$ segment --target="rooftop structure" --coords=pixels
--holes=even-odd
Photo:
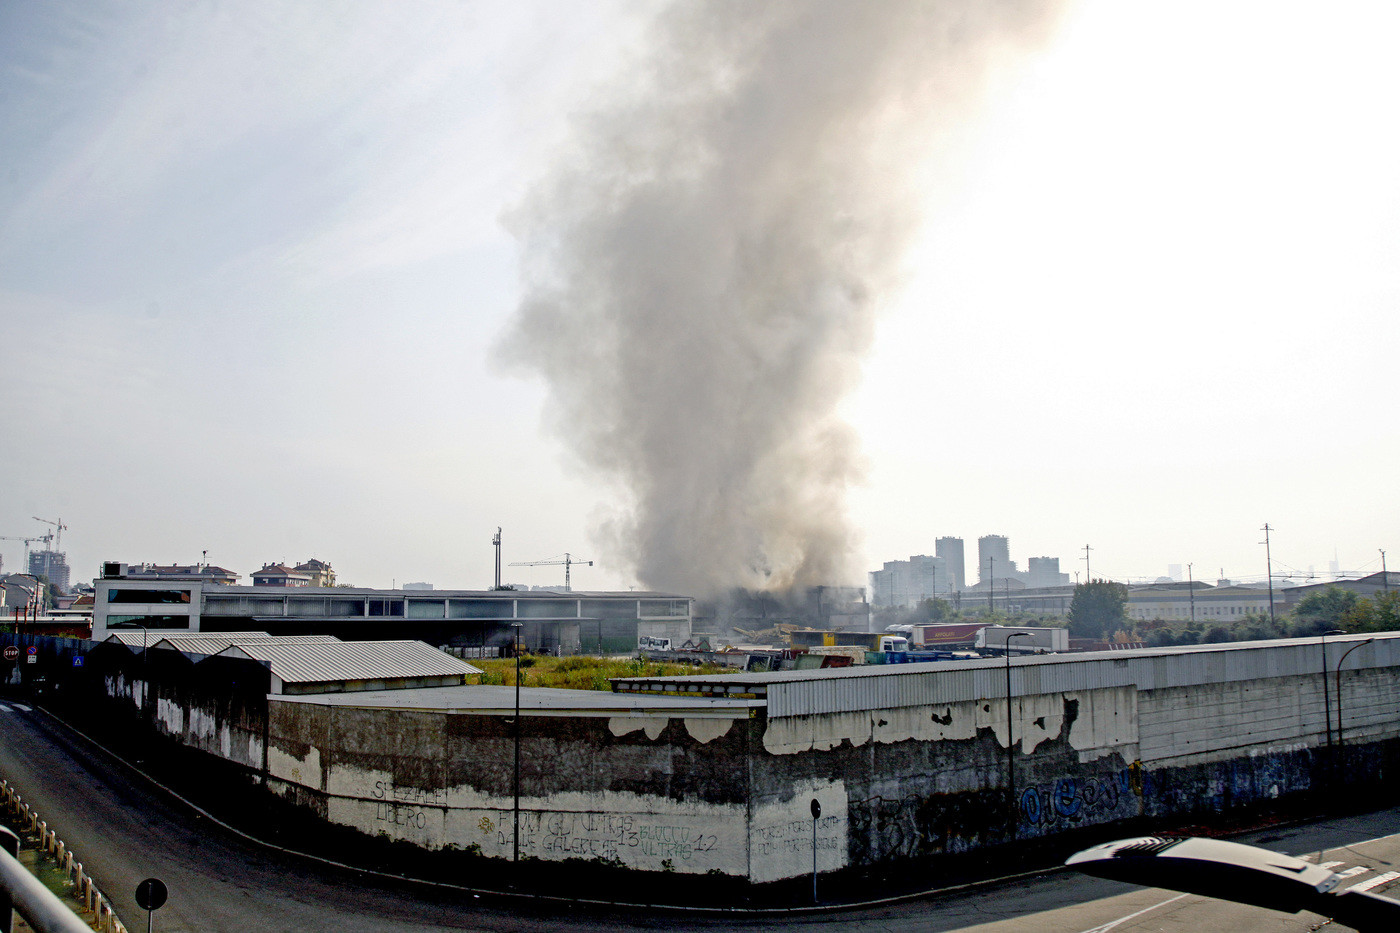
[[[224,568],[207,564],[180,565],[176,564],[162,565],[151,563],[125,565],[125,576],[130,578],[195,581],[211,584],[234,585],[238,583],[240,575]]]
[[[558,654],[631,652],[641,634],[670,639],[678,645],[691,636],[691,599],[674,594],[642,592],[395,590],[344,587],[210,586],[203,583],[105,578],[97,581],[93,612],[93,639],[105,639],[113,623],[134,623],[160,635],[261,630],[277,635],[324,634],[347,640],[377,640],[385,637],[418,639],[433,645],[464,649],[507,648],[517,633],[526,650]]]

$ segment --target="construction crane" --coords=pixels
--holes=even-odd
[[[571,591],[570,578],[570,569],[572,564],[585,564],[590,567],[594,564],[592,560],[585,561],[573,558],[567,551],[561,559],[556,559],[528,562],[513,562],[508,566],[552,566],[563,565],[565,569],[565,591]]]
[[[34,520],[36,520],[54,526],[57,534],[57,539],[52,550],[57,552],[61,550],[61,537],[62,531],[67,529],[66,525],[62,523],[62,520],[52,521],[40,518],[35,515]]]
[[[41,537],[5,536],[0,536],[0,540],[6,540],[23,541],[25,550],[23,569],[21,572],[28,573],[29,567],[29,560],[30,546],[33,542],[38,541],[44,542],[47,548],[48,543],[53,540],[54,535],[51,532]]]

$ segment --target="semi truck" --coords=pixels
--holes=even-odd
[[[910,640],[914,648],[920,650],[949,650],[974,647],[979,633],[986,627],[987,623],[929,623],[910,626]]]
[[[1026,626],[985,626],[977,636],[974,646],[980,649],[991,649],[999,652],[1007,650],[1007,637],[1016,633],[1027,633],[1022,637],[1018,637],[1010,642],[1010,651],[1014,653],[1048,653],[1068,651],[1069,634],[1067,628]]]

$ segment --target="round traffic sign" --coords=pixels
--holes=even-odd
[[[149,911],[157,910],[166,902],[168,893],[165,884],[158,879],[150,878],[141,882],[138,886],[135,893],[136,900],[139,906]]]
[[[17,646],[10,645],[5,647],[3,651],[3,655],[6,660],[15,660],[19,655],[19,650]]]

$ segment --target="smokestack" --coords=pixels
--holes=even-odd
[[[614,566],[630,566],[643,586],[706,597],[734,587],[778,589],[859,579],[845,501],[847,488],[861,478],[861,460],[853,430],[836,416],[837,404],[856,382],[878,309],[893,293],[904,248],[919,224],[919,180],[936,138],[973,104],[983,72],[1017,46],[1044,38],[1058,5],[980,0],[875,3],[707,1],[674,5],[654,23],[646,66],[577,126],[573,145],[512,219],[524,252],[524,295],[506,339],[507,357],[543,375],[549,384],[548,426],[623,496],[619,509],[595,528],[595,544]]]

